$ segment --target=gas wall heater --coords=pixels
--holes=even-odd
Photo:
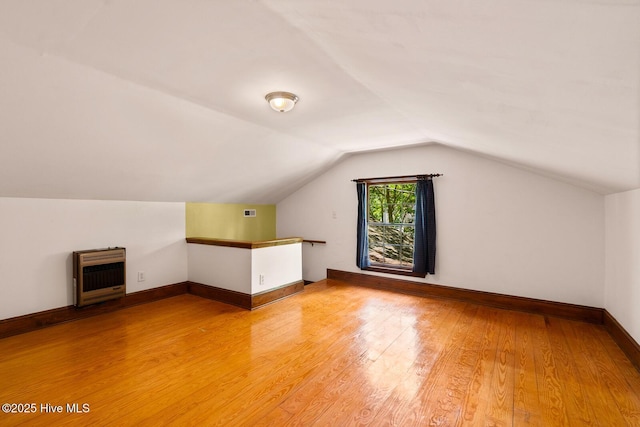
[[[116,247],[114,248],[87,250],[73,252],[73,274],[74,304],[79,307],[122,297],[126,295],[126,252],[125,248]]]

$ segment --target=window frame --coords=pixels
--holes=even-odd
[[[412,260],[411,266],[396,266],[389,264],[373,262],[369,256],[368,247],[367,248],[367,256],[369,260],[369,265],[362,270],[377,272],[416,277],[423,277],[422,273],[414,272],[414,260]],[[414,176],[412,177],[398,177],[390,178],[370,179],[365,181],[366,185],[367,213],[367,241],[369,241],[369,229],[370,219],[369,215],[370,195],[371,195],[370,186],[376,186],[394,184],[417,184],[418,178]],[[415,240],[413,243],[413,248],[415,251]],[[415,203],[414,205],[414,216],[415,214]],[[415,225],[414,227],[414,234],[415,232]]]

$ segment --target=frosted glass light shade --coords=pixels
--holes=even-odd
[[[272,109],[279,112],[286,112],[292,110],[299,98],[295,94],[287,92],[280,91],[278,92],[272,92],[266,95],[265,98],[269,103]]]

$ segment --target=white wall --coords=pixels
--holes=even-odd
[[[247,294],[251,294],[251,250],[242,248],[197,244],[188,244],[188,280],[197,283]]]
[[[302,280],[302,243],[291,244],[274,246],[259,248],[252,250],[251,273],[251,293],[254,294],[267,291],[284,285],[288,285]]]
[[[72,251],[121,245],[127,249],[127,289],[128,293],[180,282],[187,280],[187,255],[185,237],[185,203],[170,203],[0,198],[0,320],[73,304],[72,284]],[[137,271],[143,271],[147,274],[144,282],[137,282]]]
[[[606,264],[605,271],[606,282],[605,307],[638,343],[640,341],[640,189],[606,196]]]
[[[277,232],[279,236],[295,236],[328,241],[326,246],[305,247],[303,255],[303,277],[307,280],[317,280],[326,277],[326,268],[355,272],[360,272],[355,263],[357,202],[355,185],[351,179],[424,173],[444,173],[443,177],[435,178],[437,229],[436,274],[422,279],[401,278],[456,287],[600,307],[604,305],[604,196],[599,194],[498,162],[434,144],[406,149],[375,152],[351,156],[277,205]]]

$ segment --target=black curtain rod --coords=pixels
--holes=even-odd
[[[371,178],[367,178],[353,179],[352,182],[365,182],[384,181],[399,180],[397,181],[410,180],[415,180],[431,178],[443,176],[443,174],[438,173],[436,174],[422,174],[399,176],[379,177]]]

